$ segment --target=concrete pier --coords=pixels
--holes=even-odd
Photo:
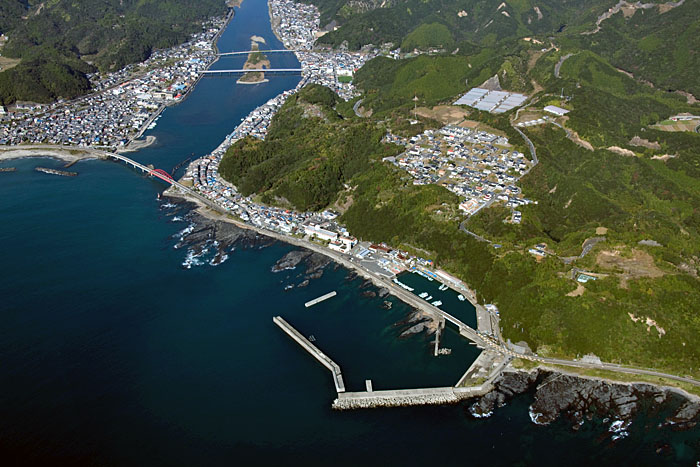
[[[273,317],[273,322],[277,325],[298,343],[323,365],[331,371],[335,387],[338,394],[345,392],[345,388],[340,367],[301,334],[282,318],[279,316]]]
[[[309,307],[333,297],[337,295],[336,291],[331,292],[312,300],[305,303],[305,307]]]
[[[454,404],[464,399],[484,395],[493,388],[489,383],[477,386],[465,388],[447,387],[372,391],[360,392],[346,392],[338,395],[332,406],[335,409],[342,410],[381,407]]]

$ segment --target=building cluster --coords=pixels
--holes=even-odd
[[[227,149],[239,139],[249,136],[265,139],[272,118],[288,97],[310,82],[320,83],[333,89],[346,99],[353,95],[352,84],[339,81],[339,76],[349,76],[369,58],[376,55],[376,51],[354,54],[339,52],[310,52],[316,33],[304,35],[300,30],[318,29],[318,14],[316,8],[297,4],[287,0],[271,0],[269,4],[276,34],[287,47],[294,48],[302,66],[303,78],[294,90],[286,91],[252,111],[224,141],[209,155],[191,163],[182,182],[193,187],[198,192],[249,224],[285,235],[293,235],[325,244],[329,249],[344,253],[367,270],[390,277],[406,270],[429,276],[432,262],[380,244],[359,243],[344,227],[336,222],[337,214],[330,211],[321,213],[301,212],[258,204],[250,197],[242,196],[235,187],[221,178],[217,169]],[[437,131],[429,130],[408,140],[387,132],[384,141],[406,146],[407,150],[402,155],[388,159],[413,174],[416,184],[438,183],[467,199],[459,206],[470,214],[499,199],[512,208],[529,203],[514,184],[531,165],[521,153],[507,149],[508,139],[485,132],[449,125]],[[514,211],[512,219],[519,222],[521,213]],[[457,288],[465,288],[458,279],[453,279]]]
[[[316,39],[319,35],[320,15],[317,7],[294,2],[290,0],[270,0],[269,5],[273,29],[285,47],[294,50],[303,70],[302,75],[311,83],[321,84],[335,91],[341,98],[348,100],[356,95],[351,83],[354,72],[363,66],[366,61],[376,56],[378,51],[350,52],[331,50],[321,52],[312,50]]]
[[[268,3],[272,26],[279,38],[286,48],[294,50],[311,50],[317,37],[320,26],[320,15],[317,7],[289,0],[270,0]]]
[[[522,196],[521,189],[514,184],[530,168],[530,163],[522,153],[508,149],[508,139],[490,133],[452,125],[448,125],[438,130],[427,130],[421,134],[411,138],[405,152],[395,157],[385,158],[414,176],[414,185],[439,184],[463,198],[460,208],[468,215],[472,215],[481,209],[497,201],[503,201],[507,207],[515,208],[532,202]],[[513,221],[520,222],[520,215],[513,216]]]
[[[319,84],[330,88],[346,101],[357,95],[351,80],[354,74],[365,62],[376,56],[377,52],[355,52],[329,51],[327,52],[297,52],[297,57],[301,64],[303,77],[308,78],[309,82]]]
[[[17,104],[14,112],[3,117],[5,121],[0,130],[0,144],[38,143],[101,147],[115,149],[122,147],[132,139],[141,135],[145,129],[154,124],[154,120],[166,105],[180,101],[197,80],[200,75],[216,57],[212,44],[216,36],[225,23],[225,18],[214,18],[203,24],[202,32],[195,34],[188,42],[168,49],[154,51],[150,58],[141,64],[131,65],[102,77],[97,74],[90,76],[95,92],[72,101],[60,101],[51,105]]]
[[[314,7],[283,0],[270,0],[269,5],[276,34],[287,47],[294,48],[302,66],[302,79],[295,88],[282,93],[250,112],[218,148],[208,155],[191,163],[183,180],[200,193],[251,224],[281,233],[306,235],[329,243],[329,247],[338,251],[348,252],[355,244],[343,227],[334,223],[327,212],[317,218],[312,213],[300,213],[257,204],[251,199],[240,195],[233,186],[220,177],[217,168],[228,148],[240,139],[250,136],[262,139],[266,137],[272,118],[288,98],[309,83],[318,83],[329,87],[347,99],[355,92],[350,82],[338,82],[338,76],[351,76],[355,69],[361,67],[369,54],[354,54],[338,52],[325,53],[307,52],[313,46],[319,21],[318,10]],[[315,32],[307,35],[301,34],[303,30]]]

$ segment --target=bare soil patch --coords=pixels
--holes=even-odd
[[[443,105],[441,106],[436,106],[431,109],[421,107],[416,109],[416,113],[422,117],[429,118],[439,121],[444,124],[457,124],[463,121],[470,113],[464,109],[453,106]]]
[[[576,289],[566,294],[566,296],[573,297],[577,297],[583,295],[586,289],[585,288],[582,284],[579,284]]]
[[[12,68],[19,64],[21,60],[19,59],[12,58],[1,56],[0,57],[0,71],[4,71]]]
[[[601,267],[605,269],[622,271],[618,273],[621,277],[621,287],[626,288],[628,280],[644,277],[648,277],[655,278],[662,277],[665,273],[655,265],[653,257],[649,254],[641,250],[631,249],[631,255],[623,256],[621,250],[615,249],[616,250],[601,251],[596,258],[596,263]]]
[[[644,147],[657,150],[661,149],[661,145],[657,142],[652,142],[647,139],[644,139],[638,136],[634,136],[629,142],[630,145]]]
[[[635,152],[628,149],[622,148],[618,146],[611,146],[607,148],[608,150],[617,154],[628,157],[635,157],[636,153]]]

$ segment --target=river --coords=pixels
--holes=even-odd
[[[588,465],[593,462],[609,465],[690,464],[698,454],[698,441],[692,434],[654,428],[663,415],[650,410],[635,418],[628,437],[613,443],[603,420],[593,420],[574,433],[565,420],[543,428],[530,423],[527,396],[519,397],[485,421],[471,418],[466,405],[336,412],[330,407],[335,395],[330,374],[271,322],[279,314],[306,335],[314,334],[317,345],[341,366],[350,390],[363,389],[365,379],[372,379],[375,389],[448,385],[456,383],[478,352],[448,328],[442,345],[453,349],[452,355],[433,357],[428,335],[398,338],[411,309],[390,297],[391,309],[345,269],[329,266],[306,287],[293,287],[304,280],[304,267],[272,274],[271,267],[293,247],[280,243],[236,247],[218,267],[203,260],[187,269],[188,247],[179,245],[180,233],[189,227],[186,210],[156,200],[164,185],[120,164],[96,160],[80,162],[71,168],[81,175],[69,178],[36,173],[36,165],[58,168],[63,164],[43,158],[0,162],[0,167],[17,166],[17,173],[0,173],[0,264],[3,272],[0,290],[0,458],[9,464],[198,465],[264,464],[345,465],[442,464],[505,465]],[[129,156],[168,170],[184,159],[209,153],[254,107],[297,84],[299,77],[273,76],[268,83],[251,86],[235,85],[235,78],[204,78],[182,104],[167,109],[149,134],[157,137],[156,144]],[[282,48],[270,29],[265,0],[245,0],[217,45],[223,51],[247,49],[252,34],[264,37],[269,48]],[[454,313],[471,313],[471,307],[446,293],[444,303]],[[273,68],[298,65],[290,53],[270,56]],[[306,310],[303,302],[334,289],[338,296]],[[245,57],[222,59],[213,66],[220,69],[244,62]],[[436,285],[416,276],[410,283],[432,293]],[[660,456],[654,452],[661,443],[673,446],[672,455]]]

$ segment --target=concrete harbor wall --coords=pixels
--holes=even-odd
[[[338,394],[345,392],[345,388],[340,367],[307,339],[282,318],[279,316],[273,317],[273,322],[283,330],[313,356],[322,364],[331,371],[336,390]]]
[[[483,385],[464,388],[447,387],[393,390],[338,393],[338,398],[333,401],[332,408],[339,410],[346,410],[367,408],[384,407],[455,404],[465,399],[484,395],[492,389],[492,384],[483,384]]]

